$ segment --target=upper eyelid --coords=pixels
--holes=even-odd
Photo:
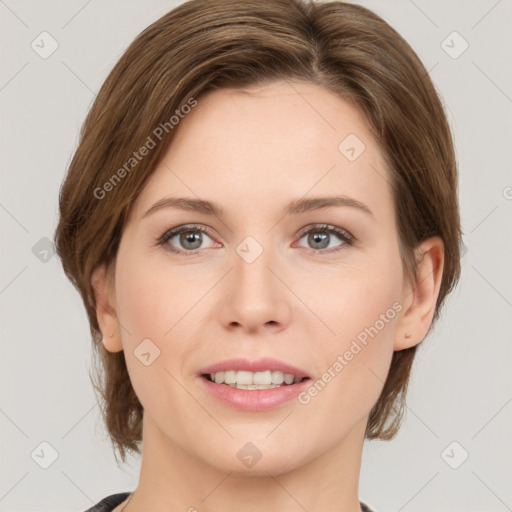
[[[334,232],[340,231],[345,234],[349,239],[356,239],[350,232],[345,229],[331,224],[323,223],[313,223],[315,224],[309,225],[302,229],[298,232],[297,236],[302,236],[310,231],[316,229],[321,230],[323,229],[327,231]]]
[[[183,224],[165,230],[163,236],[169,233],[176,232],[183,230],[196,230],[210,234],[208,233],[215,230],[207,225],[200,224]],[[313,229],[336,229],[347,233],[347,236],[351,234],[345,229],[341,227],[326,223],[314,223],[301,228],[298,232],[296,236],[300,235]]]
[[[159,240],[163,240],[167,239],[167,241],[176,236],[182,232],[191,231],[199,231],[206,234],[211,238],[213,238],[213,234],[210,233],[214,230],[208,226],[196,224],[184,224],[167,229],[159,238]]]

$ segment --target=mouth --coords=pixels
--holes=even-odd
[[[228,406],[243,411],[259,412],[272,410],[294,399],[310,385],[311,376],[301,369],[277,359],[267,358],[252,361],[242,358],[237,358],[223,361],[209,366],[200,370],[198,376],[204,384],[204,389],[210,396]]]
[[[210,374],[201,374],[200,378],[210,396],[220,401],[225,405],[241,411],[254,412],[270,411],[294,399],[310,385],[310,377],[297,377],[292,374],[274,371],[251,372],[247,371],[227,371]],[[268,384],[269,376],[272,381]],[[225,382],[226,377],[229,382]]]
[[[297,367],[276,359],[270,358],[261,358],[257,360],[250,360],[243,358],[236,358],[227,360],[211,365],[200,370],[199,374],[205,379],[215,384],[224,385],[240,389],[256,390],[261,389],[272,389],[277,387],[290,386],[311,378],[305,371]]]

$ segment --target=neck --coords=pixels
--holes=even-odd
[[[297,512],[303,510],[310,512],[360,512],[358,485],[366,418],[355,426],[339,443],[311,460],[293,461],[297,466],[290,470],[268,471],[263,464],[256,464],[249,472],[223,471],[188,453],[159,430],[155,424],[145,414],[143,429],[143,450],[140,476],[138,486],[124,508],[124,512],[134,512],[138,510],[150,510],[157,512],[172,510],[181,510],[193,512],[236,511],[243,505],[244,512],[259,512],[263,510],[278,510],[282,512]]]

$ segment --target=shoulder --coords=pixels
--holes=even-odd
[[[110,512],[116,507],[129,497],[130,492],[124,492],[111,495],[106,497],[92,507],[86,510],[85,512]]]
[[[117,506],[125,500],[132,493],[126,492],[120,493],[111,495],[106,497],[102,500],[92,507],[86,510],[85,512],[110,512]],[[375,512],[362,502],[360,502],[362,512]]]

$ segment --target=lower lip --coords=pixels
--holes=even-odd
[[[289,385],[284,385],[266,390],[249,390],[239,389],[223,384],[217,384],[201,376],[200,378],[204,383],[208,391],[212,393],[217,399],[226,404],[239,410],[252,411],[266,411],[277,407],[283,403],[294,398],[308,386],[310,378],[297,383]]]

